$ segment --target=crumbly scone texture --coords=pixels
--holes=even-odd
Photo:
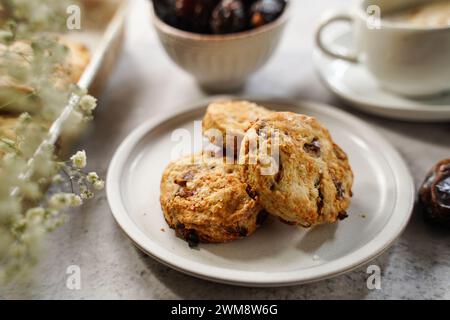
[[[68,48],[67,56],[60,66],[56,67],[54,72],[50,77],[50,81],[54,83],[57,88],[64,88],[71,84],[77,83],[90,61],[90,54],[87,48],[83,45],[69,40],[63,37],[59,36],[57,40]],[[0,76],[0,104],[7,104],[2,111],[9,111],[20,112],[25,111],[34,112],[37,105],[39,109],[39,101],[31,100],[36,89],[31,83],[23,83],[5,73]],[[35,57],[34,52],[30,43],[25,41],[16,41],[9,45],[0,44],[0,63],[5,61],[1,57],[7,53],[12,61],[19,66],[23,67],[25,70],[31,68],[32,62]],[[10,100],[18,100],[13,103]]]
[[[64,83],[76,83],[80,78],[90,60],[90,53],[86,46],[82,44],[74,42],[64,37],[59,36],[58,41],[68,48],[67,56],[61,68],[57,69],[54,75],[56,81],[60,81]],[[10,55],[10,59],[15,59],[18,65],[25,67],[29,67],[34,58],[34,53],[30,43],[23,41],[16,41],[9,45],[0,44],[0,53],[8,52]],[[11,86],[26,93],[34,89],[23,86],[5,75],[0,78],[0,86]]]
[[[165,219],[171,228],[175,229],[177,235],[189,242],[222,243],[246,237],[252,234],[262,222],[263,214],[257,198],[249,192],[248,185],[243,181],[237,164],[227,164],[225,158],[219,158],[209,157],[200,153],[192,156],[187,156],[169,164],[163,174],[160,189],[161,193],[160,200]]]
[[[25,68],[29,67],[29,61],[31,61],[33,57],[33,50],[30,44],[26,42],[22,41],[16,41],[8,45],[0,43],[0,63],[4,64],[9,62],[5,60],[4,56],[8,56],[11,61],[15,61],[15,65]],[[10,93],[29,94],[33,92],[33,88],[27,85],[19,83],[9,75],[5,71],[0,77],[0,91],[8,91]],[[1,97],[1,92],[0,93],[0,99]]]
[[[239,163],[243,177],[251,187],[253,192],[258,196],[262,206],[270,213],[277,216],[284,222],[308,227],[325,223],[332,223],[339,219],[344,219],[347,215],[346,211],[349,207],[352,194],[353,174],[346,154],[338,145],[334,143],[328,130],[314,118],[289,112],[272,113],[267,117],[257,121],[247,132],[241,146]]]
[[[0,116],[0,138],[6,138],[11,140],[15,140],[16,138],[14,131],[15,126],[17,126],[18,122],[18,118],[13,116],[9,116],[3,115],[5,116]]]
[[[0,115],[0,138],[7,139],[17,143],[16,129],[21,125],[20,116],[14,115],[13,114],[9,115],[5,114],[6,115]],[[23,124],[22,130],[26,130],[29,135],[38,139],[47,131],[50,125],[48,121],[44,121],[39,119],[34,119],[33,117],[32,121]],[[0,159],[6,153],[0,147]]]
[[[71,41],[61,36],[60,42],[64,44],[69,50],[68,56],[67,56],[65,64],[62,71],[65,72],[66,76],[70,79],[71,83],[77,83],[90,61],[90,53],[86,46],[82,44]]]
[[[218,101],[210,104],[208,107],[202,123],[204,133],[211,129],[219,130],[223,137],[227,134],[242,138],[247,130],[252,124],[259,119],[269,115],[272,111],[253,103],[246,101]]]

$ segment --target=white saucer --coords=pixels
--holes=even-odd
[[[201,244],[198,249],[190,249],[186,243],[178,238],[165,222],[159,201],[161,176],[164,169],[174,156],[173,152],[180,149],[179,134],[194,133],[194,121],[202,119],[208,100],[191,105],[179,112],[148,121],[131,133],[118,149],[111,162],[107,180],[107,196],[114,217],[119,225],[136,245],[155,259],[179,271],[201,278],[224,283],[247,286],[286,286],[324,279],[350,271],[376,257],[389,247],[402,231],[409,220],[414,200],[413,180],[405,163],[389,142],[359,119],[330,106],[307,102],[284,102],[256,101],[275,110],[288,110],[315,116],[329,128],[334,138],[348,154],[355,176],[354,195],[348,218],[338,224],[326,225],[308,230],[286,225],[271,217],[255,234],[246,239],[226,244]],[[183,146],[190,146],[191,142],[187,141]]]
[[[426,122],[443,122],[450,121],[450,93],[445,95],[428,99],[420,99],[416,100],[396,95],[388,91],[384,90],[379,86],[374,78],[362,64],[355,64],[333,58],[326,55],[315,47],[313,55],[315,65],[322,80],[331,91],[351,105],[356,108],[369,113],[384,117],[402,120]],[[344,51],[348,51],[352,44],[351,32],[343,32],[341,31],[334,34],[327,34],[328,41],[330,42],[329,47],[340,48]]]

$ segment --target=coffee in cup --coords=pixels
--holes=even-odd
[[[354,63],[364,64],[380,85],[385,89],[401,95],[417,97],[429,96],[450,91],[450,0],[360,0],[357,6],[348,10],[333,12],[326,15],[319,26],[316,35],[316,45],[327,55]],[[323,30],[330,24],[337,21],[344,21],[353,24],[355,53],[350,54],[343,54],[328,46],[322,39]],[[370,14],[376,11],[379,17]],[[373,18],[379,18],[376,24]]]
[[[437,28],[450,26],[450,1],[446,0],[441,0],[439,1],[430,1],[424,4],[417,5],[396,11],[385,16],[383,19],[395,23],[407,24],[415,27],[430,28]]]

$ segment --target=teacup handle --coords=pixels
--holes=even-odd
[[[331,48],[328,48],[324,43],[322,37],[323,32],[326,27],[330,24],[335,22],[342,21],[347,22],[351,24],[354,22],[354,19],[350,13],[346,12],[338,11],[340,12],[332,12],[328,14],[323,18],[318,27],[316,33],[315,40],[316,44],[321,51],[330,56],[339,59],[345,60],[354,63],[358,63],[358,58],[356,54],[348,53],[350,54],[344,54],[337,52]]]

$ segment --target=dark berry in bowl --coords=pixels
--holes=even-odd
[[[177,25],[175,10],[175,6],[176,0],[153,0],[154,9],[156,14],[160,19],[169,24],[173,26]]]
[[[256,28],[271,22],[277,19],[282,13],[286,5],[286,0],[258,0],[253,3],[250,9],[250,24],[252,28]]]
[[[186,31],[203,34],[225,34],[234,33],[256,28],[276,20],[282,14],[286,7],[287,0],[153,0],[155,14],[164,22],[176,28]]]
[[[211,29],[213,33],[218,34],[222,34],[233,33],[245,30],[247,26],[247,17],[245,8],[241,0],[221,0],[217,5],[213,11],[210,22]]]
[[[428,174],[424,182],[419,191],[419,200],[422,207],[424,216],[427,221],[443,225],[450,226],[450,159],[445,159],[436,164]]]
[[[174,0],[174,12],[176,20],[175,24],[172,26],[188,31],[199,33],[210,33],[209,24],[212,12],[220,0]]]

